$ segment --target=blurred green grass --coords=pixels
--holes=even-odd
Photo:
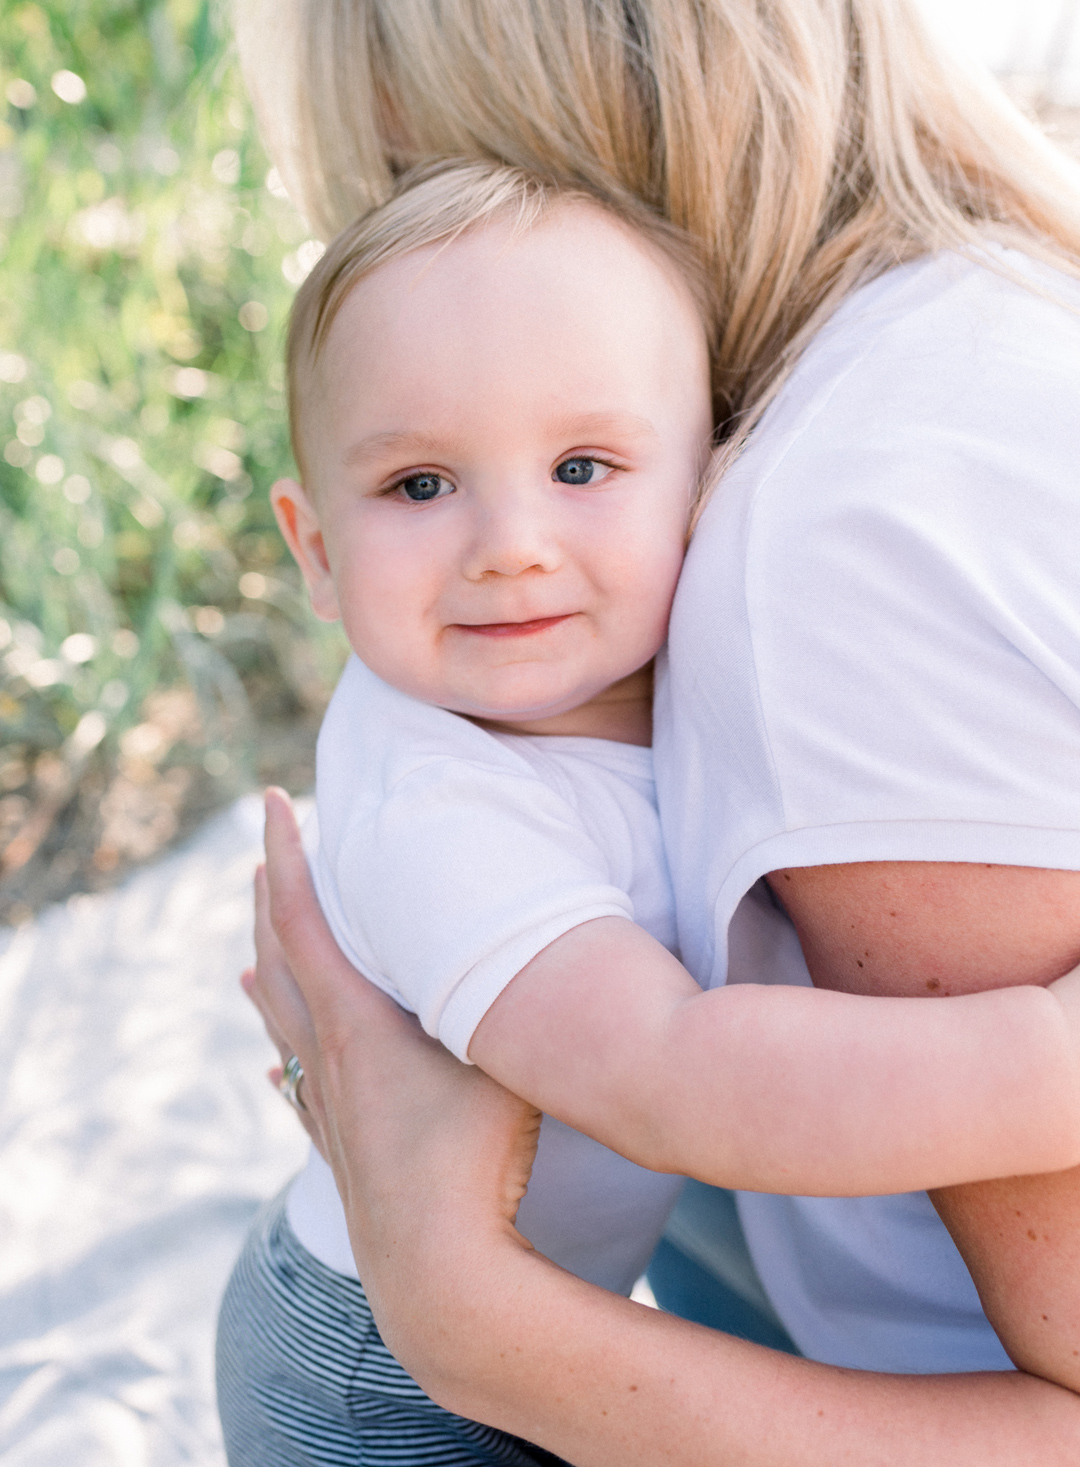
[[[100,884],[156,850],[219,802],[268,777],[299,788],[311,780],[314,729],[342,657],[342,640],[312,618],[270,516],[266,490],[291,465],[282,393],[281,344],[291,295],[318,253],[260,149],[231,48],[226,7],[201,0],[56,0],[0,6],[0,920],[20,920],[44,901]]]

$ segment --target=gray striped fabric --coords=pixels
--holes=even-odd
[[[218,1401],[230,1467],[560,1467],[560,1459],[517,1438],[450,1413],[437,1406],[397,1362],[380,1339],[361,1284],[327,1268],[299,1244],[287,1223],[283,1193],[256,1220],[226,1290],[219,1320],[217,1348]]]

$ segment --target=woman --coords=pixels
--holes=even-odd
[[[702,983],[747,971],[869,992],[911,992],[915,974],[936,993],[1054,978],[1076,961],[1080,812],[1069,805],[1080,732],[1072,578],[1078,339],[1073,315],[1080,231],[1074,186],[1033,129],[937,56],[908,7],[883,0],[710,0],[531,0],[322,2],[249,32],[248,70],[285,175],[321,229],[336,227],[386,188],[394,170],[434,154],[491,155],[642,199],[693,233],[706,249],[724,324],[715,352],[718,423],[736,461],[701,519],[682,580],[657,710],[657,773],[686,961]],[[531,1294],[530,1359],[561,1340],[544,1311],[572,1311],[590,1383],[619,1360],[646,1376],[650,1423],[685,1461],[709,1460],[684,1436],[687,1420],[716,1422],[718,1380],[735,1381],[740,1417],[724,1451],[767,1462],[763,1440],[736,1434],[765,1415],[785,1437],[777,1460],[794,1461],[844,1414],[848,1430],[805,1461],[896,1451],[905,1410],[925,1423],[925,1453],[904,1442],[907,1460],[1052,1461],[1076,1457],[1080,1313],[1076,1225],[1080,1179],[1069,1174],[953,1189],[933,1199],[979,1288],[983,1306],[1022,1374],[919,1383],[845,1377],[718,1340],[566,1288],[535,1261],[505,1277]],[[925,1198],[834,1201],[740,1197],[740,1214],[770,1298],[802,1352],[831,1363],[905,1372],[996,1368],[1005,1364],[953,1246]],[[376,1284],[395,1348],[460,1411],[499,1424],[578,1461],[631,1460],[623,1402],[606,1428],[590,1384],[580,1400],[544,1372],[506,1376],[513,1324],[475,1307],[498,1354],[479,1354],[459,1383],[432,1343],[409,1338],[408,1302],[394,1298],[394,1270]],[[378,1235],[360,1171],[348,1182],[342,1147],[337,1161],[369,1272]],[[280,65],[249,38],[301,56],[293,107],[281,106]],[[367,1144],[336,1089],[331,1113],[353,1149]],[[480,1203],[472,1222],[480,1261],[494,1236]],[[633,1450],[652,1461],[662,1448],[635,1424]],[[823,1427],[803,1408],[820,1389]]]

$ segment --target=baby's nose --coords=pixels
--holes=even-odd
[[[525,504],[504,504],[481,515],[475,537],[467,552],[464,570],[467,579],[479,579],[490,575],[517,576],[529,571],[550,572],[556,568],[560,559],[558,547],[544,516]]]

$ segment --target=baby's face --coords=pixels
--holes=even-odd
[[[650,661],[662,643],[682,558],[690,503],[711,438],[707,343],[692,299],[672,267],[595,207],[569,203],[517,239],[501,223],[473,232],[447,247],[421,250],[381,267],[352,291],[333,325],[310,387],[302,430],[308,463],[305,491],[287,483],[274,487],[277,515],[301,563],[317,614],[342,620],[353,650],[378,676],[410,695],[457,712],[511,723],[570,711]]]

